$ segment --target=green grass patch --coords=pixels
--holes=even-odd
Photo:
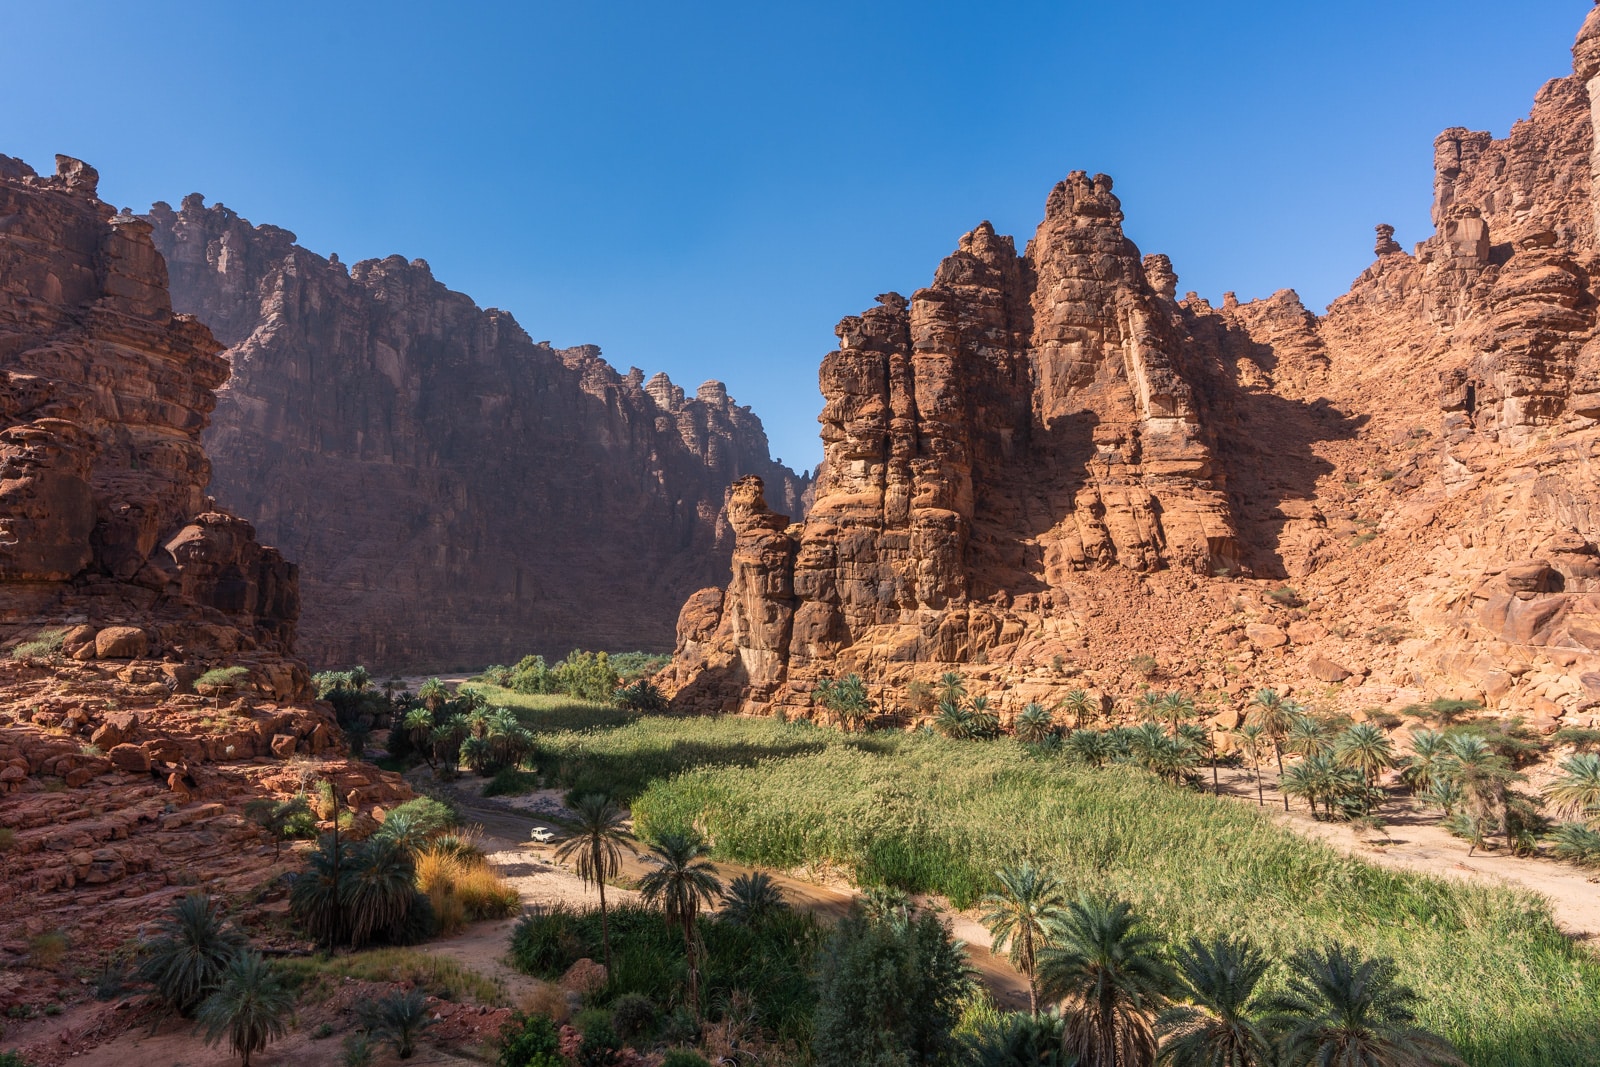
[[[626,804],[654,782],[695,768],[748,767],[768,760],[819,752],[834,744],[877,745],[879,735],[847,735],[805,724],[785,724],[772,719],[728,718],[717,720],[698,717],[646,717],[617,728],[562,732],[540,736],[533,760],[546,784],[564,788],[573,796],[601,791]]]
[[[638,713],[628,711],[607,703],[593,702],[561,694],[528,694],[479,682],[470,682],[463,686],[483,693],[491,707],[510,707],[522,724],[536,734],[556,732],[614,728],[632,723],[640,717]]]
[[[346,955],[284,959],[276,964],[287,981],[304,996],[346,977],[365,981],[411,983],[432,995],[454,1001],[504,1007],[507,1002],[504,990],[494,981],[454,960],[407,948],[381,948]]]
[[[615,772],[630,793],[642,833],[699,825],[727,860],[781,868],[822,861],[845,865],[862,882],[944,894],[964,908],[990,889],[994,869],[1027,858],[1050,866],[1075,889],[1126,896],[1169,939],[1245,932],[1276,957],[1335,939],[1397,959],[1403,978],[1424,996],[1423,1023],[1453,1039],[1473,1065],[1576,1067],[1600,1062],[1600,958],[1574,947],[1555,927],[1546,903],[1532,895],[1377,868],[1280,827],[1254,807],[1166,786],[1129,767],[1094,770],[1028,756],[1014,742],[958,743],[915,735],[855,737],[757,720],[650,720],[584,739],[565,757],[576,778]]]

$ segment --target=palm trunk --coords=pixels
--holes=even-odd
[[[1220,797],[1220,786],[1218,774],[1217,759],[1215,748],[1214,736],[1208,736],[1208,746],[1210,750],[1210,756],[1213,774],[1214,796]]]
[[[1283,773],[1282,752],[1278,738],[1274,737],[1273,740],[1274,751],[1277,763],[1280,779]]]
[[[1259,758],[1253,758],[1253,773],[1258,791],[1258,806],[1264,807],[1264,792],[1259,767]]]
[[[1033,940],[1031,927],[1025,926],[1022,931],[1023,937],[1023,961],[1026,967],[1029,990],[1030,1013],[1032,1017],[1036,1019],[1038,1015],[1037,992],[1035,975],[1036,967],[1036,962],[1033,950]]]
[[[686,945],[686,958],[688,965],[688,990],[692,1013],[697,1024],[701,1019],[700,1003],[698,993],[698,982],[697,963],[693,932],[693,916],[686,918],[684,929]]]
[[[605,965],[608,981],[612,974],[612,955],[609,939],[608,920],[603,877],[596,879],[599,893],[599,906],[602,929],[602,935]]]

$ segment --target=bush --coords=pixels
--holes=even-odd
[[[507,795],[525,795],[532,792],[539,787],[540,778],[537,774],[509,767],[497,772],[485,786],[482,795],[488,797]]]
[[[645,996],[635,993],[627,993],[617,998],[612,1006],[611,1025],[621,1039],[633,1043],[653,1033],[658,1021],[659,1013],[655,1003]]]
[[[423,836],[430,836],[461,824],[461,816],[457,809],[448,803],[433,797],[423,796],[404,802],[391,810],[386,818],[391,818],[397,815],[412,821],[418,833]]]
[[[648,680],[642,679],[634,683],[617,689],[614,696],[615,703],[621,708],[642,713],[659,713],[667,710],[668,702],[663,692]]]
[[[541,1015],[529,1015],[518,1012],[501,1029],[497,1067],[563,1067],[564,1061],[560,1055],[559,1036],[555,1023],[549,1018]]]
[[[818,1067],[859,1067],[867,1064],[944,1063],[955,1055],[956,1043],[951,1033],[961,1017],[961,1005],[970,988],[964,952],[951,937],[948,928],[932,915],[924,914],[907,922],[851,917],[840,924],[821,959],[817,977],[817,1003],[813,1052]]]
[[[60,652],[68,629],[63,628],[52,628],[39,631],[34,637],[14,647],[10,654],[13,659],[18,660],[49,656]]]
[[[587,1027],[582,1028],[583,1037],[575,1056],[576,1067],[614,1067],[621,1062],[619,1042],[609,1022],[604,1017],[593,1020]]]
[[[514,913],[520,905],[520,898],[516,890],[503,880],[482,858],[429,846],[418,853],[415,862],[417,889],[427,895],[431,902],[441,931],[448,933],[460,925],[451,921],[459,907],[461,917],[468,921],[505,917]]]

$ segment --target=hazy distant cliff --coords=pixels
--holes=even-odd
[[[392,257],[347,266],[300,248],[286,229],[251,223],[192,194],[177,211],[157,203],[148,217],[169,267],[174,307],[199,317],[228,348],[234,376],[222,390],[206,444],[214,463],[213,494],[255,520],[264,538],[301,563],[303,578],[302,650],[315,665],[362,661],[381,666],[458,667],[576,645],[669,647],[676,609],[689,592],[725,574],[732,547],[720,517],[727,486],[742,475],[759,474],[785,506],[797,509],[807,480],[771,460],[761,421],[710,381],[692,398],[662,375],[618,374],[592,345],[562,350],[532,341],[508,313],[479,307],[434,279],[425,261]]]

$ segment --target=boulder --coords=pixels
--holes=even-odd
[[[151,770],[152,762],[150,754],[141,746],[124,743],[115,746],[106,753],[113,766],[121,770],[132,773],[147,773]]]
[[[150,647],[149,637],[143,629],[133,626],[112,626],[99,631],[95,638],[96,655],[102,659],[137,659],[147,655]]]
[[[1254,623],[1246,626],[1245,633],[1250,642],[1259,648],[1266,649],[1279,648],[1287,644],[1289,639],[1285,632],[1277,627],[1267,624]]]
[[[1310,673],[1319,680],[1330,683],[1342,682],[1352,677],[1353,672],[1334,661],[1324,656],[1319,655],[1312,658],[1308,666]]]

